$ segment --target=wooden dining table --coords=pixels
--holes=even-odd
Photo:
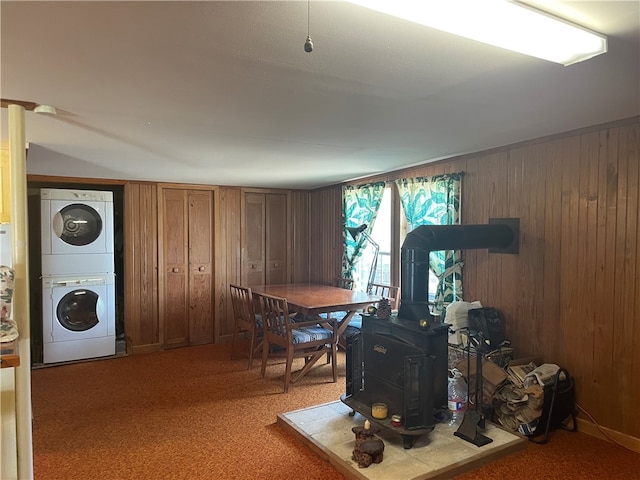
[[[320,313],[333,314],[342,312],[341,316],[330,315],[337,320],[337,339],[342,334],[357,311],[380,301],[382,297],[361,292],[322,284],[280,284],[276,285],[264,285],[251,287],[254,294],[265,294],[286,299],[290,308],[306,318],[316,316],[321,323]]]

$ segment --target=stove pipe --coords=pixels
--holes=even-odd
[[[473,225],[422,225],[417,227],[407,235],[401,250],[401,301],[398,314],[399,318],[418,322],[423,319],[428,320],[428,325],[432,323],[428,300],[429,258],[431,251],[448,250],[477,249],[485,248],[500,249],[506,253],[518,253],[517,244],[519,240],[519,219],[503,219],[506,223],[496,223]]]

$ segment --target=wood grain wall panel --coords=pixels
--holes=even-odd
[[[219,330],[216,336],[216,342],[229,340],[233,332],[233,317],[232,308],[229,298],[229,283],[240,284],[241,280],[241,204],[242,192],[240,188],[232,187],[220,187],[219,192],[220,197],[215,236],[218,240],[219,248],[217,255],[216,282],[218,286],[218,294],[216,302],[217,317],[220,321],[218,326]]]
[[[540,212],[537,192],[544,184],[544,170],[539,168],[539,164],[542,160],[542,145],[535,145],[529,148],[516,149],[510,153],[511,162],[514,166],[514,185],[512,202],[515,213],[513,217],[520,217],[521,234],[520,239],[520,254],[535,260],[518,264],[515,269],[519,271],[518,282],[514,290],[505,292],[504,298],[511,298],[514,303],[511,308],[515,307],[515,315],[512,321],[521,339],[527,339],[529,352],[536,353],[540,352],[540,342],[535,334],[540,326],[530,321],[521,321],[521,319],[533,319],[540,318],[541,307],[539,302],[542,298],[538,293],[538,289],[542,287],[542,261],[544,253],[540,245],[544,234],[544,222]],[[511,274],[517,273],[512,270]]]
[[[462,252],[463,258],[471,260],[469,268],[463,267],[463,271],[473,271],[473,284],[478,286],[473,297],[467,295],[463,286],[463,294],[465,299],[472,301],[482,299],[483,306],[489,297],[488,282],[490,275],[490,269],[487,268],[487,254],[486,250],[471,249]],[[473,168],[469,164],[462,181],[463,187],[463,195],[465,195],[467,179],[472,179],[475,186],[475,195],[479,197],[485,197],[493,180],[490,176],[482,175],[480,169],[484,169],[483,161],[487,160],[487,156],[473,162]],[[474,209],[467,208],[464,201],[465,196],[463,196],[462,205],[462,223],[481,224],[487,223],[489,215],[489,202],[483,202]]]
[[[573,309],[575,318],[581,319],[581,328],[573,332],[565,330],[565,343],[572,343],[572,350],[576,352],[572,361],[567,361],[567,365],[571,364],[573,370],[579,372],[583,376],[582,381],[588,382],[596,360],[594,352],[594,340],[595,318],[597,309],[596,294],[597,212],[597,177],[599,160],[600,138],[596,132],[580,136],[580,151],[576,153],[577,157],[577,167],[574,171],[566,170],[566,176],[577,177],[577,210],[575,214],[577,223],[576,228],[576,245],[575,260],[577,268],[576,275],[581,279],[579,283],[567,276],[567,280],[573,284],[575,293]],[[596,235],[584,235],[580,232],[592,232]]]
[[[461,192],[462,198],[478,198],[483,190],[483,187],[480,183],[480,176],[478,173],[478,158],[472,158],[467,161],[463,170],[465,173],[462,182],[462,190]],[[477,284],[477,277],[479,269],[477,267],[477,256],[478,250],[467,250],[462,252],[463,271],[468,272],[473,278],[470,283]],[[461,222],[464,224],[478,224],[482,222],[481,214],[478,209],[468,209],[463,201],[461,207]],[[465,293],[463,284],[463,292],[464,298],[468,301],[476,300]]]
[[[638,318],[633,319],[636,299],[632,296],[635,291],[637,246],[638,242],[637,229],[638,217],[637,200],[638,196],[637,175],[638,164],[636,143],[628,128],[618,128],[618,184],[616,262],[617,271],[616,278],[616,294],[614,298],[620,319],[616,323],[617,328],[614,329],[614,359],[613,371],[617,372],[618,391],[622,398],[622,403],[617,420],[621,427],[625,419],[638,415],[638,397],[632,398],[633,385],[639,378],[633,376],[633,339],[634,323],[637,329]]]
[[[596,301],[591,302],[595,311],[594,320],[594,345],[591,350],[598,350],[600,359],[595,357],[592,375],[592,389],[591,402],[596,405],[605,403],[613,386],[614,380],[611,374],[611,365],[613,353],[612,332],[612,320],[614,288],[614,273],[613,269],[615,250],[612,245],[615,240],[615,230],[608,223],[612,213],[615,215],[615,187],[612,183],[614,168],[610,165],[609,152],[609,131],[599,132],[598,141],[598,182],[596,224],[596,230],[594,235],[596,244],[596,254],[594,260],[596,275],[595,281]],[[606,424],[612,424],[612,418],[615,412],[603,412],[598,420]],[[610,360],[606,361],[600,360],[605,358]]]
[[[470,212],[474,217],[474,223],[481,224],[486,224],[490,218],[501,218],[506,216],[507,199],[505,190],[500,187],[505,180],[507,155],[503,152],[498,152],[479,158],[475,165],[476,169],[473,175],[478,177],[478,195],[487,199]],[[503,255],[489,254],[487,249],[476,249],[465,251],[476,256],[476,281],[479,288],[477,294],[479,298],[483,298],[495,305],[502,304],[500,287],[502,276],[497,274],[502,268]],[[491,176],[483,174],[487,169],[498,174]],[[467,176],[466,171],[463,180],[463,191]],[[468,298],[472,301],[477,298]]]
[[[128,183],[124,185],[124,203],[125,311],[125,331],[128,353],[138,353],[159,350],[158,280],[157,273],[158,264],[157,219],[157,190],[155,185],[150,184]]]
[[[563,164],[562,149],[557,141],[545,144],[546,148],[541,164],[544,165],[545,182],[544,255],[542,266],[543,272],[541,290],[535,293],[541,294],[543,303],[542,322],[538,325],[542,333],[541,337],[547,344],[541,347],[540,354],[552,355],[558,359],[558,363],[565,365],[564,356],[558,357],[563,351],[561,337],[556,333],[561,313],[560,302],[560,294],[561,252],[558,247],[561,243],[561,232],[562,224],[560,212],[562,201],[562,168]],[[510,275],[518,274],[515,270]]]
[[[305,191],[294,191],[291,195],[291,220],[292,224],[291,233],[293,237],[292,242],[291,263],[292,283],[308,283],[310,280],[309,250],[310,236],[309,192]]]
[[[486,250],[469,250],[464,253],[464,290],[466,301],[478,300],[501,310],[507,322],[507,331],[517,356],[541,355],[544,360],[566,367],[575,378],[578,403],[603,426],[631,437],[640,438],[640,417],[637,413],[640,385],[640,297],[639,169],[640,118],[635,118],[516,145],[362,179],[355,183],[464,171],[462,215],[463,223],[486,223],[489,217],[515,217],[520,219],[521,233],[520,253],[516,255],[489,254]],[[326,212],[340,203],[340,187],[336,186],[310,193],[312,238],[309,242],[313,252],[310,262],[313,280],[331,279],[328,269],[338,268],[342,252],[340,244],[333,257],[331,246],[337,237],[329,231],[340,226]]]
[[[326,189],[311,192],[309,198],[310,221],[309,226],[309,280],[315,283],[332,284],[334,276],[341,276],[342,250],[342,210],[341,187],[337,186]]]
[[[626,155],[629,160],[629,190],[629,218],[631,222],[635,222],[635,254],[631,255],[630,264],[635,260],[635,287],[629,289],[630,297],[626,300],[632,303],[629,314],[633,325],[633,332],[630,340],[632,347],[632,367],[629,373],[632,380],[630,384],[631,389],[629,397],[630,404],[637,405],[637,401],[640,397],[640,374],[640,329],[640,277],[640,226],[639,221],[640,213],[640,128],[635,128],[628,127],[628,134],[626,142],[627,151]],[[640,416],[636,413],[628,417],[631,431],[640,433]],[[629,231],[633,231],[632,227]]]
[[[573,324],[566,322],[558,322],[558,333],[562,339],[561,350],[565,355],[558,357],[552,352],[545,356],[545,361],[550,362],[555,358],[569,369],[578,382],[582,383],[584,371],[577,369],[585,352],[581,348],[581,337],[584,331],[582,322],[580,302],[582,301],[580,284],[576,281],[580,274],[580,267],[578,263],[578,239],[579,235],[578,210],[580,172],[579,171],[580,140],[579,136],[574,136],[560,143],[561,155],[560,160],[563,164],[561,203],[559,211],[561,222],[561,235],[559,248],[560,252],[560,287],[561,315],[566,315],[571,318],[580,319],[580,328],[576,329]]]

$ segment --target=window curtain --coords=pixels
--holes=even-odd
[[[402,204],[408,223],[408,232],[420,225],[449,225],[460,224],[460,213],[461,179],[464,173],[455,173],[426,177],[420,177],[396,180]],[[438,314],[442,312],[446,303],[462,300],[462,264],[460,251],[447,250],[430,252],[430,268],[439,280],[434,299],[434,313]]]
[[[342,276],[346,278],[354,278],[355,267],[368,243],[364,235],[360,235],[356,242],[348,232],[346,228],[357,227],[363,224],[367,224],[366,234],[370,235],[382,200],[385,186],[385,181],[359,185],[346,185],[342,187],[343,209],[343,219],[342,231],[344,248],[343,249]]]

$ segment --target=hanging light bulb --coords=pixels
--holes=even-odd
[[[307,36],[307,38],[304,45],[304,51],[308,53],[312,52],[313,50],[313,43],[310,36]]]
[[[312,52],[313,50],[313,44],[312,40],[310,36],[310,27],[309,29],[310,23],[310,0],[308,0],[308,35],[304,44],[304,51],[308,53]]]

